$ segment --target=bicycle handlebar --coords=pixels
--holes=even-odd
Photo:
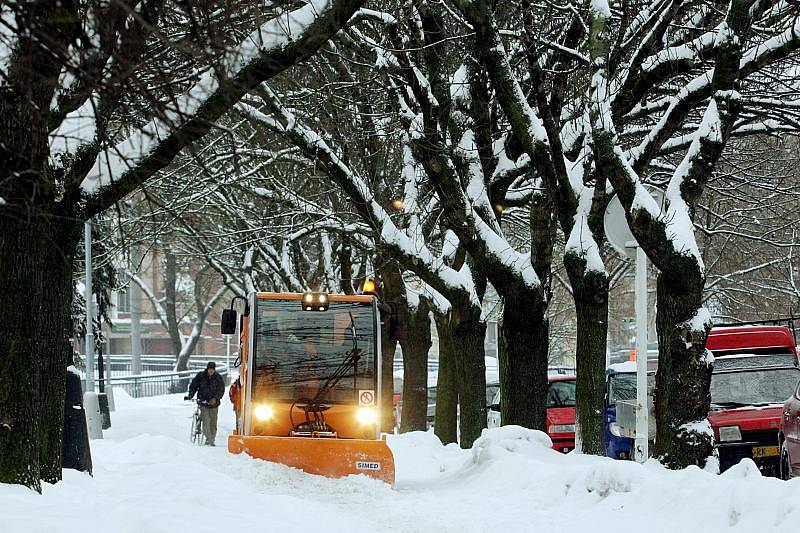
[[[219,405],[220,401],[219,400],[214,404],[212,404],[207,401],[188,397],[184,397],[185,402],[186,401],[193,401],[198,405],[205,405],[210,406]]]

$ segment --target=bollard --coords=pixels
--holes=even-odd
[[[94,392],[86,392],[84,395],[84,408],[89,439],[94,440],[103,438],[102,431],[102,414],[101,416],[98,394]]]
[[[97,394],[98,398],[99,408],[101,416],[101,425],[103,430],[109,429],[111,425],[110,407],[109,400],[107,394],[103,392]]]
[[[82,402],[82,392],[80,375],[71,367],[67,371],[65,404],[64,413],[64,429],[62,445],[62,467],[92,473],[91,453],[87,431],[87,424]]]
[[[106,386],[106,393],[108,400],[108,404],[110,412],[114,412],[115,410],[114,392],[114,388],[110,386]]]

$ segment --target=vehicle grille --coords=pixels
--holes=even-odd
[[[766,429],[764,430],[752,430],[742,431],[742,440],[746,442],[756,442],[763,445],[776,446],[778,445],[778,429]]]
[[[758,430],[742,431],[742,443],[724,443],[719,446],[718,450],[720,465],[720,471],[724,471],[746,458],[754,459],[762,472],[766,475],[777,475],[777,471],[778,457],[753,458],[752,453],[753,447],[757,445],[766,446],[778,446],[778,429],[768,429],[766,430]]]

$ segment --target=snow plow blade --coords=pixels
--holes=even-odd
[[[246,453],[252,457],[282,464],[302,470],[308,473],[335,478],[351,475],[362,474],[393,485],[395,476],[393,455],[385,441],[381,440],[257,436],[234,436],[229,437],[228,448],[231,453]]]

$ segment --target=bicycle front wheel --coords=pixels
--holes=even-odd
[[[194,444],[201,444],[202,426],[202,419],[199,413],[195,413],[192,420],[192,424],[190,437],[190,441]]]

